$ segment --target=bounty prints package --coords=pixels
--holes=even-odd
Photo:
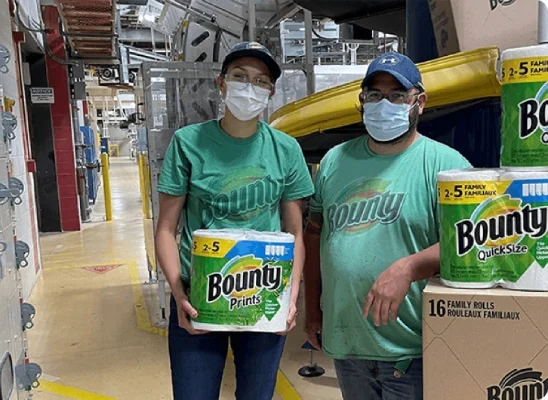
[[[533,46],[506,50],[501,54],[502,62],[502,89],[501,98],[503,110],[502,117],[502,138],[501,167],[533,167],[548,166],[548,45]]]
[[[458,288],[487,288],[499,285],[510,289],[548,291],[548,170],[511,171],[497,170],[477,170],[471,169],[441,172],[438,176],[440,211],[440,245],[441,279],[445,285]]]
[[[237,331],[280,332],[286,330],[286,320],[289,312],[291,291],[291,279],[294,249],[294,236],[287,233],[272,233],[247,230],[223,229],[219,230],[196,230],[192,238],[194,242],[191,265],[191,290],[190,299],[199,316],[191,321],[193,328],[213,331]]]

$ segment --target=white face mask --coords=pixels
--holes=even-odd
[[[418,102],[412,105],[406,104],[394,104],[386,99],[382,99],[379,103],[366,103],[363,108],[363,120],[369,134],[372,138],[379,142],[387,142],[392,141],[402,136],[408,132],[411,126],[410,119],[410,112],[414,107],[418,105]]]
[[[253,86],[253,85],[240,82],[228,81],[230,82],[226,82],[227,88],[227,93],[225,102],[231,113],[240,121],[248,121],[257,117],[260,113],[264,111],[267,106],[270,95],[270,90]]]

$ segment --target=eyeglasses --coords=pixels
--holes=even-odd
[[[363,103],[375,103],[379,102],[384,98],[388,99],[391,103],[398,104],[404,104],[410,98],[414,96],[420,95],[420,93],[409,93],[405,91],[400,91],[398,90],[392,91],[386,95],[381,92],[377,90],[365,90],[360,93],[359,100]]]
[[[262,77],[258,77],[250,81],[250,78],[246,74],[236,73],[234,74],[226,74],[224,78],[228,81],[238,82],[244,84],[243,88],[247,88],[247,85],[251,83],[254,86],[271,91],[274,89],[274,85],[271,81],[267,79]]]

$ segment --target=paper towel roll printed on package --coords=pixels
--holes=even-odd
[[[509,171],[501,173],[499,186],[501,194],[505,199],[508,211],[506,215],[495,225],[499,230],[502,223],[505,229],[498,234],[505,234],[503,239],[506,245],[507,254],[498,257],[500,282],[501,286],[510,289],[538,291],[548,291],[548,169],[542,170],[537,169],[530,171]]]
[[[190,297],[191,303],[198,313],[198,317],[191,320],[192,326],[197,329],[212,331],[234,331],[281,332],[286,330],[286,320],[289,312],[294,251],[294,236],[288,233],[278,232],[261,232],[249,230],[221,229],[219,230],[196,230],[193,235],[193,248],[191,260],[191,286]]]
[[[490,173],[484,170],[475,170],[449,171],[438,174],[438,179],[440,210],[440,254],[442,282],[448,286],[460,288],[487,288],[499,285],[510,289],[523,290],[548,291],[548,169],[536,169],[529,171],[521,171],[494,170]]]
[[[518,166],[526,167],[543,166],[548,166],[548,45],[537,45],[533,46],[504,50],[501,55],[502,63],[501,79],[502,87],[501,99],[502,103],[502,124],[501,167]]]
[[[468,221],[474,221],[483,217],[482,205],[485,201],[497,196],[499,172],[493,169],[465,169],[444,171],[438,174],[438,192],[440,212],[440,255],[441,281],[448,286],[458,288],[489,288],[496,285],[496,278],[493,273],[495,269],[494,260],[479,260],[478,253],[483,247],[483,243],[476,248],[468,235]]]

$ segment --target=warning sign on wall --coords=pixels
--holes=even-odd
[[[35,104],[54,104],[54,88],[30,88],[31,98],[31,102]]]

